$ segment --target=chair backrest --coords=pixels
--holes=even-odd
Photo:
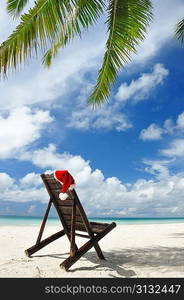
[[[76,208],[76,219],[75,228],[76,230],[88,232],[90,226],[87,217],[78,197],[75,191],[76,190],[69,191],[67,192],[69,196],[66,200],[60,200],[59,198],[59,194],[61,191],[62,187],[61,183],[56,180],[53,175],[54,174],[42,174],[41,177],[43,181],[57,211],[64,228],[69,232],[70,232],[72,216],[72,210],[74,202],[75,200]]]

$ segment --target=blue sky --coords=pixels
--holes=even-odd
[[[184,204],[182,196],[184,191],[184,98],[183,94],[184,78],[183,60],[184,50],[173,37],[174,26],[184,15],[184,4],[182,0],[168,1],[155,0],[154,5],[154,12],[155,16],[146,39],[139,48],[137,54],[122,72],[113,88],[109,102],[95,111],[88,107],[86,100],[95,81],[98,69],[101,63],[104,46],[106,29],[102,20],[84,36],[82,40],[76,40],[68,47],[61,52],[51,68],[47,70],[42,67],[40,60],[36,58],[27,65],[9,76],[8,80],[0,82],[0,145],[0,215],[41,215],[44,210],[48,197],[41,183],[39,175],[44,172],[51,172],[56,169],[68,169],[75,178],[77,186],[77,191],[89,216],[146,217],[165,217],[170,216],[175,217],[184,216]],[[0,12],[1,42],[7,37],[16,24],[5,13],[4,1],[2,1]]]

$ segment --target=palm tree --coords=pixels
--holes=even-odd
[[[136,53],[136,47],[144,38],[149,24],[152,19],[152,5],[150,0],[39,0],[35,1],[34,7],[30,8],[27,13],[22,14],[24,8],[29,2],[29,0],[7,0],[7,11],[14,17],[20,17],[20,23],[6,41],[1,44],[0,49],[0,75],[6,75],[9,69],[16,69],[21,63],[30,58],[41,49],[44,53],[43,60],[43,64],[47,66],[51,65],[53,59],[57,54],[59,49],[64,47],[76,36],[81,36],[83,32],[96,23],[102,14],[107,14],[106,23],[108,36],[102,66],[99,71],[97,81],[89,98],[88,102],[95,107],[107,101],[109,97],[111,85],[115,83],[120,70],[130,61],[132,53]]]
[[[183,44],[184,42],[184,19],[182,19],[176,26],[176,28],[175,35],[178,40]]]

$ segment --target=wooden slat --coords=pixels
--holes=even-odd
[[[59,194],[59,192],[60,194],[62,189],[57,187],[53,187],[51,188],[52,190],[53,191]]]
[[[62,191],[58,192],[54,191],[56,190],[52,190],[52,192],[54,196],[56,199],[56,201],[60,201],[58,202],[62,201],[58,199],[59,197],[59,193]]]
[[[42,174],[42,177],[43,175],[45,179],[47,179],[54,178],[54,174],[53,173],[51,174]]]
[[[75,234],[75,235],[83,238],[87,238],[90,239],[90,237],[91,236],[82,234],[76,233]]]
[[[105,228],[93,227],[92,225],[92,229],[93,233],[99,233],[103,231],[106,227]]]
[[[61,192],[62,190],[62,186],[59,186],[55,184],[56,185],[49,185],[49,188],[53,191]]]
[[[53,178],[54,179],[49,179],[47,180],[50,187],[51,185],[52,187],[56,185],[56,186],[61,187],[62,187],[62,184],[58,181],[57,181]]]
[[[55,197],[55,201],[57,205],[58,206],[63,207],[67,206],[68,207],[72,207],[73,201],[73,200],[69,198],[68,197],[66,202],[62,200],[61,200],[57,197],[59,197],[59,194],[53,193],[54,197]]]
[[[71,223],[71,215],[63,215],[63,216],[66,221],[70,221]],[[76,221],[80,223],[82,223],[83,222],[81,216],[77,215],[76,216]]]
[[[59,199],[58,201],[57,199],[57,205],[63,207],[67,206],[72,207],[73,201],[72,199],[68,198],[69,199],[65,200],[64,201]]]
[[[63,200],[59,199],[59,194],[58,193],[54,193],[52,190],[53,197],[54,195],[55,204],[58,206],[66,206],[64,205],[68,206],[72,206],[70,202],[64,202]]]
[[[87,232],[85,225],[83,222],[76,222],[76,230],[80,231]],[[107,227],[92,226],[91,225],[92,232],[95,233],[99,233],[105,229]],[[69,229],[71,225],[71,222],[66,220],[66,222]]]
[[[54,177],[52,178],[47,178],[45,179],[49,185],[52,184],[59,184],[57,183],[61,184],[57,181],[56,181]]]
[[[75,237],[76,221],[76,203],[77,202],[73,201],[72,212],[72,218],[70,223],[71,225],[71,238],[70,243],[71,241],[70,246],[70,256],[74,256],[75,254]]]
[[[77,227],[77,225],[82,226],[83,226],[85,229],[83,221],[77,221],[75,222]],[[69,226],[71,226],[71,221],[69,220],[64,219],[66,220],[66,224]]]
[[[110,224],[108,223],[102,223],[94,222],[90,222],[91,226],[95,226],[100,228],[104,228],[108,226]]]
[[[60,192],[61,194],[62,188],[58,188],[54,187],[56,188],[52,188],[48,187],[53,191],[51,192],[57,193],[57,198]]]
[[[52,188],[52,191],[59,194],[60,192],[61,194],[61,188],[55,187],[56,188]]]
[[[59,210],[61,211],[62,215],[71,215],[72,213],[72,207],[70,206],[58,206]],[[76,211],[76,215],[80,216],[80,213],[77,207]]]
[[[62,187],[62,185],[58,180],[57,182],[54,178],[52,179],[48,179],[47,181],[49,185],[49,186],[54,187],[54,186],[61,187]]]
[[[76,222],[76,224],[75,229],[79,231],[87,232],[85,226],[83,222],[82,223],[78,222]]]
[[[104,230],[107,226],[105,226],[95,225],[91,224],[91,228],[93,233],[99,233]],[[75,230],[79,229],[77,230],[85,231],[86,233],[86,229],[84,225],[85,224],[77,223],[76,227],[77,229]]]

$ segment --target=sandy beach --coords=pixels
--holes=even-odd
[[[155,277],[159,278],[176,277],[184,278],[184,223],[176,223],[172,224],[141,224],[119,225],[106,236],[100,243],[106,258],[106,261],[99,260],[93,248],[75,264],[71,268],[67,273],[58,266],[68,256],[69,248],[69,244],[67,238],[63,237],[47,246],[36,253],[30,258],[25,256],[24,250],[34,244],[39,230],[39,226],[1,226],[0,229],[1,242],[0,247],[0,277],[27,277],[31,278],[46,277],[113,277],[142,278]],[[58,226],[47,226],[44,237],[60,230]],[[81,245],[87,240],[77,237],[77,245]]]

